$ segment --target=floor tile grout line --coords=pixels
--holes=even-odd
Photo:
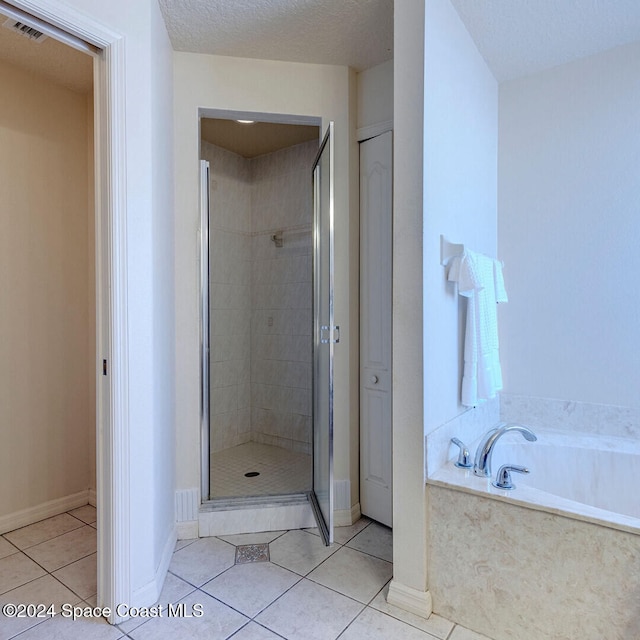
[[[35,578],[1,593],[0,592],[0,597],[16,589],[21,588],[29,584],[47,576],[51,577],[71,592],[82,601],[86,599],[76,592],[53,574],[61,569],[69,566],[80,560],[95,554],[96,552],[90,554],[52,571],[49,570],[25,553],[19,552],[30,560],[45,572],[45,575],[42,575]],[[87,597],[91,597],[97,594],[92,594]]]
[[[95,554],[97,555],[97,550],[87,554],[83,556],[79,557],[68,563],[52,570],[50,570],[45,567],[36,560],[32,558],[32,557],[25,553],[26,556],[35,563],[48,573],[52,575],[55,572],[68,567],[78,561],[83,560]],[[97,562],[97,556],[96,558],[96,564]]]
[[[19,550],[24,552],[25,551],[41,544],[44,544],[53,540],[61,537],[67,534],[82,528],[84,526],[91,526],[77,518],[70,516],[80,523],[80,525],[62,533],[37,543],[28,546]],[[32,524],[38,524],[39,522],[43,522],[51,518],[46,518],[46,519],[38,521]],[[25,527],[21,527],[13,531],[18,531],[23,528],[33,525],[25,525]],[[66,512],[61,513],[57,515],[71,515]],[[10,543],[16,546],[15,543]],[[11,534],[13,532],[6,532]],[[8,542],[12,542],[11,541],[7,539]],[[3,538],[4,536],[7,534],[3,534]]]
[[[242,627],[244,629],[245,627],[253,622],[255,624],[275,635],[279,638],[282,638],[283,640],[287,640],[285,636],[281,635],[281,634],[270,629],[263,624],[255,620],[253,617],[247,624]],[[234,633],[234,637],[238,633],[239,633],[240,629]],[[226,640],[232,640],[233,636],[232,636]]]
[[[347,545],[342,545],[352,551],[354,551],[359,552],[363,554],[372,558],[386,562],[392,565],[393,565],[393,561],[388,560],[372,553],[367,552]]]
[[[364,603],[349,595],[341,592],[334,588],[326,585],[315,580],[307,576],[304,578],[315,584],[326,588],[340,595],[348,598],[360,604],[364,607],[370,606],[368,603]],[[378,590],[372,599],[374,599],[378,595],[379,591]],[[386,582],[382,588],[388,584]]]
[[[24,552],[20,551],[19,553],[35,564],[41,569],[45,571],[45,575],[52,575],[52,572],[47,569],[34,559]],[[16,589],[31,583],[45,576],[42,575],[35,578],[15,587],[4,592],[0,593],[0,596],[5,594]],[[11,555],[16,555],[15,553]]]
[[[86,599],[98,594],[97,593],[84,597],[75,591],[69,586],[65,584],[65,583],[52,573],[49,573],[49,575],[77,597],[82,601],[86,601]],[[96,565],[97,563],[97,558],[96,560]]]
[[[21,548],[20,550],[16,545],[6,538],[5,539],[4,534],[2,534],[2,538],[15,549],[16,549],[16,552],[21,552]],[[8,555],[14,555],[15,551],[14,553]],[[10,532],[5,532],[8,533],[12,533]],[[9,556],[5,556],[3,557],[7,557]]]
[[[38,626],[45,623],[53,618],[43,618],[31,626],[21,631],[14,635],[9,637],[8,640],[12,640],[19,639],[20,636],[24,634]]]
[[[373,607],[370,602],[367,607],[377,612],[400,622],[425,633],[428,637],[428,640],[433,637],[433,640],[446,640],[450,637],[450,633],[454,630],[452,629],[447,636],[445,639],[439,638],[428,631],[424,630],[412,623],[397,617],[385,611]],[[371,602],[375,599],[380,592],[378,592]],[[430,618],[425,618],[426,621]],[[385,588],[383,587],[381,591]],[[431,617],[432,613],[429,617]]]
[[[339,639],[355,621],[364,611],[366,609],[366,605],[363,605],[362,609],[359,611],[357,613],[353,618],[338,635],[337,635],[335,640],[339,640]]]

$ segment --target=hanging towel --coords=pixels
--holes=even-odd
[[[501,262],[472,251],[465,251],[462,255],[454,258],[449,265],[448,280],[458,282],[458,294],[468,298],[464,352],[464,368],[462,384],[461,403],[466,406],[476,406],[481,401],[493,398],[502,387],[502,377],[499,359],[499,348],[496,306],[498,302],[507,302],[507,295],[505,290]]]

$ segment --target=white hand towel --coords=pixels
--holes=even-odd
[[[461,400],[465,406],[475,406],[483,400],[494,398],[497,391],[502,388],[502,377],[499,359],[499,351],[496,302],[507,302],[507,295],[505,290],[501,263],[486,256],[470,251],[465,251],[462,255],[452,260],[448,275],[449,280],[457,282],[459,294],[468,298],[464,352],[464,367]]]

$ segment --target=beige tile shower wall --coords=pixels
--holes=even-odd
[[[252,355],[251,390],[252,440],[303,452],[311,452],[312,361],[311,331],[312,327],[312,212],[311,169],[319,144],[313,141],[253,159],[252,164],[253,185],[252,190]],[[277,248],[271,236],[282,232],[282,247]]]
[[[250,387],[251,266],[251,180],[249,163],[246,159],[202,140],[201,157],[210,162],[210,346],[211,451],[215,452],[249,441],[251,420],[250,401]]]

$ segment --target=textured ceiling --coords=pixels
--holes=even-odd
[[[175,50],[256,58],[345,65],[361,70],[393,58],[393,0],[158,0]],[[640,40],[640,0],[451,0],[481,53],[498,80],[502,81],[528,74],[621,45]],[[76,91],[89,92],[92,86],[92,63],[90,57],[50,38],[37,44],[0,26],[0,58],[47,77]]]
[[[251,158],[272,152],[311,140],[319,141],[319,128],[315,126],[281,124],[277,123],[257,122],[253,124],[240,124],[233,120],[201,118],[201,135],[202,139],[247,158]]]
[[[34,42],[28,38],[1,26],[6,20],[5,15],[0,15],[0,59],[33,73],[44,76],[53,82],[77,92],[84,93],[91,91],[93,84],[93,62],[92,57],[61,43],[50,37],[40,42]]]
[[[160,5],[174,49],[180,51],[252,58],[350,66],[359,71],[376,65],[393,58],[393,0],[159,0]]]
[[[618,46],[640,40],[640,0],[451,0],[485,60],[499,82],[533,73]]]

